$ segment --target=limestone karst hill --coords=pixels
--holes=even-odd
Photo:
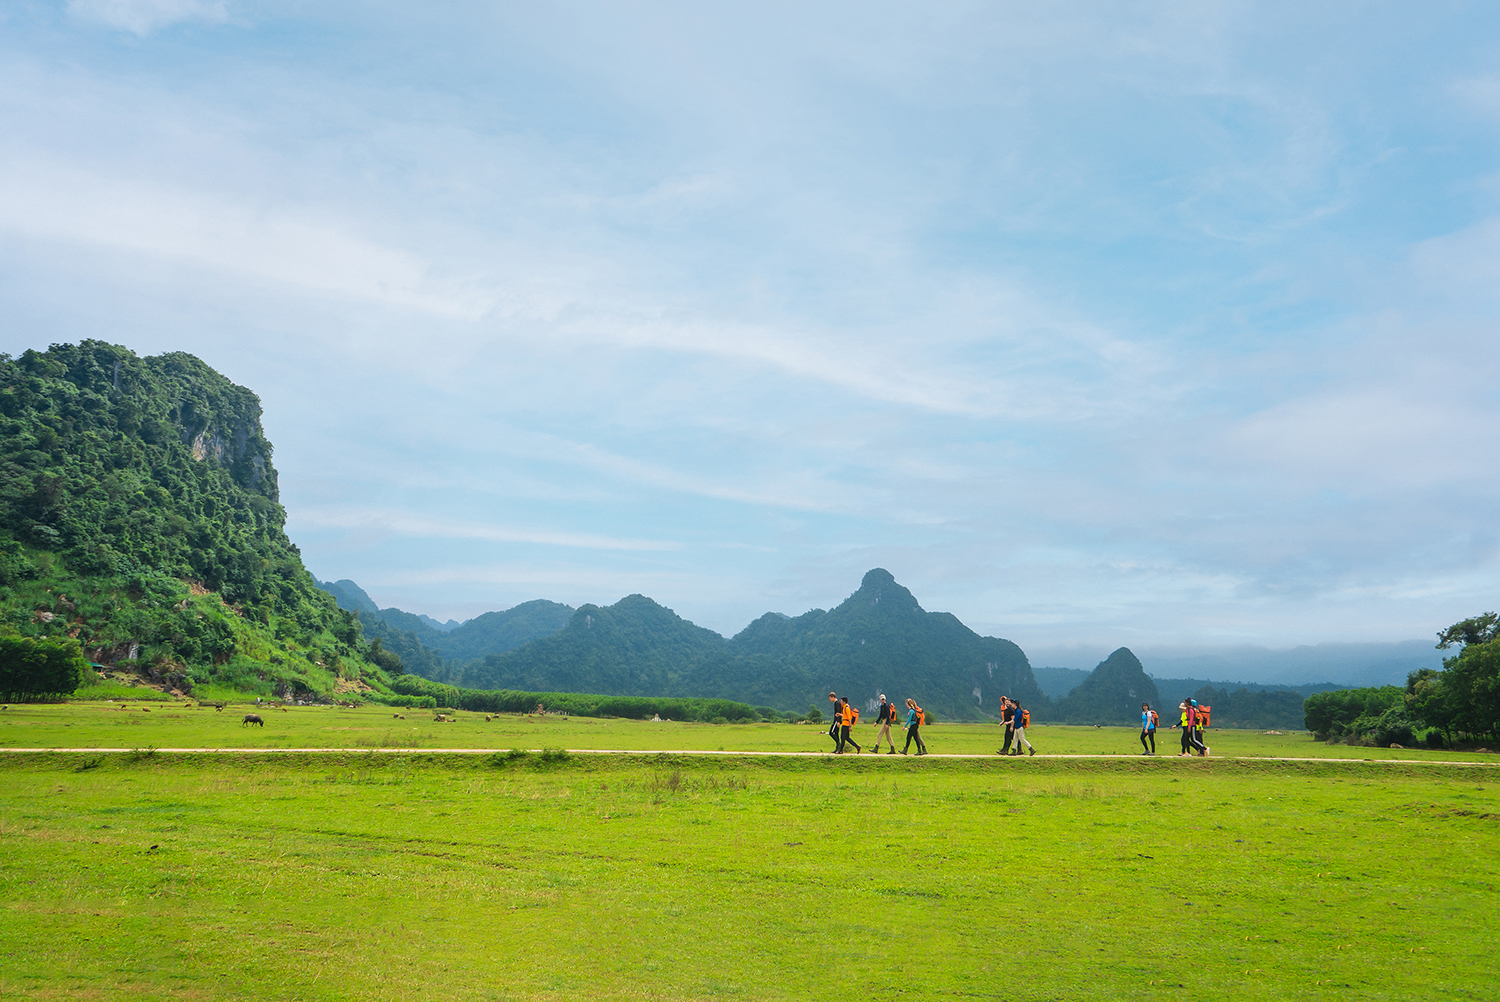
[[[631,595],[609,607],[586,605],[578,609],[561,631],[507,653],[485,657],[445,680],[471,687],[600,692],[618,695],[688,695],[723,698],[786,709],[826,708],[826,694],[832,689],[866,704],[883,691],[895,700],[911,696],[943,719],[984,719],[1001,694],[1011,694],[1038,708],[1045,705],[1023,651],[1010,641],[976,635],[951,614],[928,612],[887,570],[868,571],[857,590],[833,610],[816,609],[795,618],[767,612],[730,640],[690,623],[645,596]]]
[[[285,532],[270,444],[262,434],[259,399],[191,355],[176,352],[148,358],[100,340],[0,357],[0,629],[27,636],[75,638],[96,663],[127,665],[180,691],[214,684],[247,692],[327,696],[342,690],[383,689],[389,677],[361,636],[358,621],[317,588]]]

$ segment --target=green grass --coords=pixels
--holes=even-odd
[[[1499,943],[1493,920],[1500,869],[1500,800],[1492,768],[1213,760],[792,759],[662,757],[377,755],[356,752],[328,755],[0,755],[0,997],[91,999],[872,999],[905,998],[1202,999],[1493,999]]]
[[[436,723],[433,711],[369,706],[357,708],[326,707],[258,708],[251,704],[230,704],[221,712],[183,700],[164,704],[90,701],[61,704],[14,704],[0,714],[0,747],[259,747],[400,748],[404,749],[565,747],[577,749],[825,752],[833,747],[822,726],[767,723],[721,725],[598,718],[504,715],[487,722],[483,713],[458,712],[454,723]],[[1411,749],[1363,748],[1314,742],[1306,733],[1275,733],[1223,729],[1211,731],[1208,739],[1215,755],[1377,759],[1497,761],[1492,755]],[[1138,730],[1037,725],[1027,731],[1039,754],[1114,754],[1139,757]],[[1002,734],[996,725],[938,724],[922,730],[933,754],[994,754]],[[1162,758],[1176,755],[1176,732],[1162,732],[1157,745]],[[240,726],[245,712],[259,712],[267,722],[265,728]],[[857,741],[873,743],[874,727],[859,725]]]

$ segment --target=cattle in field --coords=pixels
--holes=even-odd
[[[405,719],[404,715],[397,713],[393,713],[393,719]]]
[[[245,715],[242,721],[242,727],[253,724],[264,727],[264,720],[257,714],[250,713]]]

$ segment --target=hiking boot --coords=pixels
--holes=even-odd
[[[1030,746],[1029,753],[1033,757],[1036,753],[1035,748]]]

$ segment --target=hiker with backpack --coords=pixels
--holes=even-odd
[[[1142,703],[1142,729],[1140,739],[1143,746],[1143,755],[1155,755],[1155,734],[1157,729],[1158,717],[1156,712],[1150,708],[1149,704]]]
[[[1013,713],[1012,722],[1014,737],[1014,746],[1009,755],[1016,756],[1023,754],[1021,750],[1023,743],[1032,757],[1036,754],[1035,749],[1026,738],[1025,731],[1030,719],[1029,711],[1023,708],[1017,700],[1011,700]]]
[[[889,754],[895,754],[894,742],[890,735],[890,726],[898,721],[896,707],[887,701],[886,695],[882,693],[880,697],[880,705],[875,725],[877,729],[877,736],[874,745],[874,753],[878,754],[882,739],[889,743],[890,747]]]
[[[1196,700],[1190,699],[1179,705],[1182,711],[1181,726],[1183,730],[1182,741],[1182,748],[1179,757],[1190,756],[1195,749],[1201,755],[1207,754],[1207,748],[1198,738],[1199,723]]]
[[[1010,698],[1001,696],[1001,721],[1004,731],[1003,744],[998,753],[1004,755],[1009,753],[1013,739],[1014,705]]]
[[[927,749],[920,735],[920,728],[925,716],[921,708],[911,698],[907,698],[905,702],[907,709],[907,739],[901,754],[906,755],[913,741],[917,743],[918,755],[927,755]]]
[[[835,753],[839,748],[840,729],[842,721],[842,709],[840,697],[834,692],[829,692],[828,697],[832,705],[830,713],[830,725],[827,733],[834,743]]]
[[[862,750],[861,746],[852,737],[851,731],[858,719],[858,711],[847,698],[842,698],[841,703],[840,726],[838,745],[836,749],[836,754],[843,754],[846,745],[852,745],[858,755]]]
[[[1199,749],[1200,756],[1208,756],[1210,749],[1202,738],[1209,725],[1211,708],[1194,700],[1189,699],[1190,708],[1193,712],[1193,745]]]

